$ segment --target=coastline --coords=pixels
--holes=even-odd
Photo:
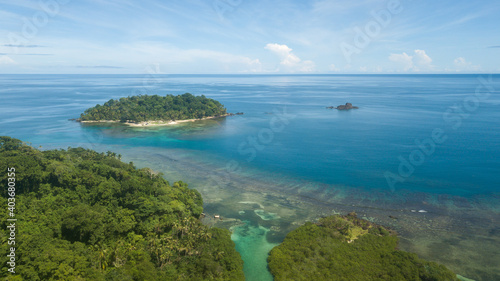
[[[227,114],[218,116],[211,116],[200,118],[193,119],[175,120],[171,120],[167,121],[163,120],[150,120],[137,123],[135,122],[123,122],[116,120],[101,120],[97,121],[93,120],[85,121],[77,121],[83,123],[119,123],[133,127],[144,127],[165,126],[174,125],[184,123],[212,119],[222,118],[235,115],[236,114],[228,113]]]
[[[400,233],[400,249],[416,253],[419,257],[444,264],[456,273],[474,280],[491,280],[499,271],[494,269],[492,259],[478,259],[478,263],[470,263],[471,259],[481,252],[486,257],[498,257],[498,251],[494,244],[497,226],[493,223],[499,219],[494,197],[489,203],[482,198],[471,199],[470,204],[460,204],[465,198],[407,192],[402,190],[398,193],[363,191],[357,188],[337,186],[323,186],[317,182],[304,182],[299,179],[277,178],[273,173],[274,181],[263,174],[250,170],[244,173],[231,173],[230,178],[224,180],[224,172],[218,170],[203,160],[198,159],[199,154],[187,154],[170,149],[164,150],[155,148],[154,153],[144,147],[124,150],[116,149],[127,160],[141,167],[149,167],[164,173],[165,178],[178,179],[186,179],[190,186],[201,193],[204,203],[204,211],[207,216],[203,220],[205,224],[233,230],[232,238],[247,259],[251,256],[253,260],[266,260],[267,254],[264,250],[272,244],[280,243],[286,234],[308,221],[315,221],[321,217],[336,214],[345,214],[354,211],[362,218],[385,226]],[[259,263],[259,269],[253,268],[264,275],[264,269]],[[214,215],[220,215],[222,219],[215,219]],[[469,261],[467,268],[462,265]],[[257,251],[259,256],[253,256]]]

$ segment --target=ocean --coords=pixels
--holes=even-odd
[[[132,161],[139,167],[150,167],[163,173],[170,182],[182,180],[203,194],[207,214],[223,216],[223,221],[207,218],[205,223],[231,229],[236,246],[244,260],[247,280],[273,280],[266,267],[267,252],[284,238],[287,232],[304,222],[325,215],[355,211],[361,216],[396,229],[401,235],[401,248],[415,252],[425,258],[443,263],[459,274],[477,280],[500,280],[500,191],[500,75],[173,75],[140,75],[0,75],[0,134],[20,139],[42,149],[64,148],[81,146],[101,151],[111,150],[120,153],[125,161]],[[78,117],[85,109],[112,99],[141,94],[153,95],[182,94],[187,92],[219,100],[231,112],[244,114],[218,119],[161,127],[133,128],[117,124],[88,125],[69,120]],[[347,111],[325,108],[348,103],[360,108]]]

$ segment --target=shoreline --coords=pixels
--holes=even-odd
[[[198,190],[203,197],[203,210],[206,215],[202,220],[204,224],[233,230],[236,234],[233,241],[248,252],[251,248],[262,249],[271,244],[282,242],[286,234],[307,222],[314,222],[321,217],[336,214],[345,214],[354,211],[362,218],[397,231],[401,250],[415,253],[422,258],[443,264],[456,273],[474,280],[493,280],[500,272],[494,265],[500,254],[498,241],[498,222],[500,214],[497,196],[462,198],[401,190],[396,193],[380,192],[345,186],[323,185],[319,182],[303,180],[299,178],[278,177],[274,174],[261,173],[252,169],[229,175],[218,167],[222,167],[220,163],[200,159],[200,154],[185,149],[163,148],[149,146],[131,147],[119,144],[101,144],[92,148],[99,152],[112,151],[121,154],[123,162],[133,162],[137,168],[148,167],[158,172],[163,173],[163,177],[173,182],[181,180],[189,184],[189,188]],[[263,260],[267,259],[267,253],[258,250],[260,256],[252,258]],[[465,198],[469,204],[464,203]]]
[[[257,245],[250,243],[254,239],[263,242],[262,247],[281,242],[286,234],[308,221],[315,221],[320,217],[335,214],[346,214],[354,210],[360,217],[396,230],[399,234],[401,250],[412,252],[425,259],[442,263],[460,275],[477,280],[489,280],[500,271],[492,269],[491,262],[484,261],[462,266],[479,253],[489,257],[497,257],[498,253],[495,244],[497,228],[494,222],[499,219],[494,197],[484,202],[484,198],[469,199],[468,205],[463,201],[467,199],[436,194],[413,193],[403,190],[396,194],[355,189],[351,187],[324,186],[317,182],[303,182],[299,179],[267,181],[265,174],[243,174],[233,173],[227,181],[222,180],[216,184],[209,184],[215,179],[223,179],[224,173],[192,156],[172,154],[173,150],[162,151],[157,149],[152,153],[146,148],[139,148],[134,152],[124,150],[122,154],[139,167],[146,166],[162,172],[166,178],[185,180],[203,196],[204,212],[208,215],[203,220],[205,224],[230,229],[237,232],[235,243],[246,250]],[[215,219],[213,215],[219,215],[223,220]],[[268,256],[263,254],[259,259],[264,259]],[[249,235],[239,235],[243,231]]]
[[[200,118],[194,119],[172,120],[167,121],[163,120],[152,120],[140,122],[139,123],[133,122],[123,122],[116,120],[101,120],[97,121],[93,120],[83,121],[76,121],[82,123],[118,123],[133,127],[144,127],[165,126],[174,125],[183,123],[199,121],[213,119],[222,118],[235,115],[236,114],[228,113],[227,114],[218,116],[211,116]]]

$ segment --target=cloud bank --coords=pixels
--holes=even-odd
[[[454,60],[455,71],[457,72],[470,71],[478,71],[482,68],[478,65],[474,65],[466,60],[464,57],[459,57]]]
[[[435,67],[432,64],[432,59],[427,55],[425,50],[415,49],[413,55],[408,55],[405,51],[401,54],[392,54],[389,56],[389,60],[397,64],[406,72],[410,71],[417,72],[431,70]]]
[[[16,62],[8,56],[4,55],[0,56],[0,65],[5,64],[7,65],[12,64],[16,64]]]
[[[265,46],[265,49],[269,50],[275,54],[280,58],[280,65],[283,67],[277,70],[283,70],[287,72],[313,72],[315,69],[315,65],[313,61],[309,60],[302,61],[298,56],[291,52],[294,50],[290,48],[286,45],[282,45],[275,43],[270,43]]]

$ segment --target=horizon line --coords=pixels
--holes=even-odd
[[[330,75],[361,75],[496,75],[500,74],[500,72],[495,72],[491,73],[487,72],[482,72],[480,73],[146,73],[80,73],[0,73],[0,75],[149,75],[153,76],[170,75],[197,75],[214,76],[219,75],[250,76],[291,76],[293,75],[297,76]]]

